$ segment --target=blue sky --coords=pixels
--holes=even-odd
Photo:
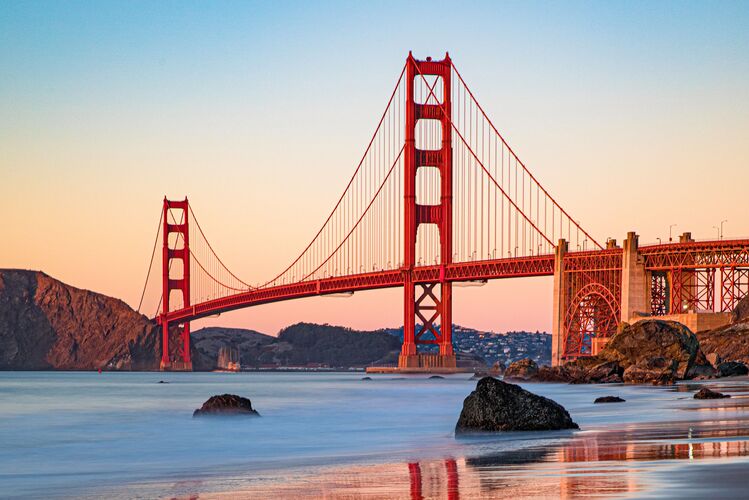
[[[309,2],[5,2],[0,5],[0,175],[0,229],[6,242],[0,249],[0,266],[42,269],[61,279],[137,302],[162,196],[190,197],[205,229],[238,274],[256,283],[274,273],[298,253],[330,210],[360,156],[409,50],[421,58],[449,53],[491,118],[545,187],[600,241],[636,230],[646,242],[665,236],[671,223],[705,238],[714,236],[713,225],[727,218],[727,235],[749,236],[745,199],[749,159],[749,3],[745,2]],[[540,280],[526,283],[496,283],[456,299],[456,321],[486,328],[549,328],[550,284]],[[369,312],[370,299],[383,307],[388,325],[399,322],[399,293],[375,292],[353,300],[346,314],[327,306],[304,306],[302,302],[237,313],[231,321],[269,331],[294,320],[326,320],[360,327],[377,326],[383,315]],[[481,311],[501,302],[514,314],[494,318]],[[542,314],[512,306],[529,302],[539,303]]]

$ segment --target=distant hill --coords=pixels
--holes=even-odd
[[[0,271],[0,370],[38,370],[51,369],[74,370],[158,370],[161,347],[160,328],[145,316],[138,313],[121,300],[67,285],[41,272],[5,269]],[[246,329],[213,327],[196,330],[192,333],[191,352],[194,370],[212,370],[217,368],[218,352],[223,346],[239,349],[243,367],[305,366],[362,367],[374,364],[396,364],[402,340],[403,328],[362,331],[326,324],[298,323],[282,329],[277,337]],[[533,351],[526,346],[543,348],[544,342],[537,339],[525,339],[520,335],[506,339],[456,326],[454,341],[460,364],[464,366],[482,365],[504,355],[504,343],[529,355]]]
[[[325,365],[331,367],[361,367],[369,365],[395,353],[396,358],[401,345],[397,339],[383,331],[359,331],[339,326],[298,323],[281,330],[277,338],[262,334],[251,330],[220,328],[206,328],[195,331],[192,335],[193,368],[197,370],[210,370],[216,368],[219,349],[223,346],[239,349],[242,367]]]
[[[45,369],[86,370],[101,368],[127,370],[149,370],[158,368],[160,347],[159,328],[143,315],[137,313],[121,300],[67,285],[41,272],[20,270],[4,269],[0,271],[0,370],[41,370]]]
[[[239,349],[241,357],[240,361],[243,366],[257,366],[261,364],[260,360],[265,353],[273,350],[269,345],[279,343],[277,338],[251,330],[234,328],[208,327],[191,332],[191,353],[194,370],[212,370],[217,368],[218,352],[220,348],[224,346]]]

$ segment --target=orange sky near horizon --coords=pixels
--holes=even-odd
[[[408,23],[425,12],[425,4],[348,5],[334,2],[321,9],[296,3],[282,7],[227,3],[220,6],[124,4],[71,8],[44,2],[33,5],[3,4],[0,13],[0,268],[38,269],[72,285],[116,296],[137,307],[164,194],[176,200],[188,196],[204,231],[221,258],[239,276],[253,284],[273,276],[299,254],[332,208],[358,162],[408,53],[441,57],[446,49],[494,123],[545,188],[600,242],[638,231],[642,244],[668,238],[669,225],[676,224],[673,235],[690,230],[697,239],[714,238],[723,219],[726,237],[749,237],[749,34],[749,6],[727,1],[720,10],[689,2],[613,4],[474,3],[453,15],[455,29],[435,34],[430,22]],[[250,328],[271,334],[299,320],[371,329],[402,325],[402,290],[360,292],[349,298],[312,298],[245,309],[195,323],[192,329],[211,324]],[[551,330],[551,278],[493,281],[483,287],[455,289],[454,323],[485,330]]]

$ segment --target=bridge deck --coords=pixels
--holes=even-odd
[[[253,289],[218,299],[199,303],[170,312],[166,319],[170,322],[185,322],[237,309],[269,303],[321,295],[398,287],[404,286],[404,272],[399,269],[370,272]],[[651,270],[682,268],[712,268],[732,266],[749,266],[749,239],[664,244],[644,246],[638,249],[645,258],[646,269]],[[519,258],[511,258],[455,263],[442,267],[438,265],[418,267],[413,272],[414,283],[438,282],[443,279],[449,282],[457,282],[539,276],[552,276],[554,272],[554,254]],[[621,248],[602,250],[570,252],[564,257],[571,271],[578,267],[580,271],[606,270],[612,267],[620,267]]]

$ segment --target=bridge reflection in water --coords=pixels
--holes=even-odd
[[[749,424],[744,420],[716,419],[708,421],[667,422],[626,427],[622,429],[593,431],[577,433],[550,444],[494,453],[380,464],[324,468],[306,472],[291,480],[287,477],[272,479],[252,478],[249,488],[218,494],[200,493],[200,498],[272,497],[379,498],[442,499],[477,498],[526,498],[530,497],[575,498],[582,496],[605,497],[619,497],[630,494],[643,494],[664,486],[663,481],[682,465],[699,461],[705,464],[722,464],[726,460],[749,456]],[[490,438],[471,442],[468,447],[485,448],[497,443]]]

